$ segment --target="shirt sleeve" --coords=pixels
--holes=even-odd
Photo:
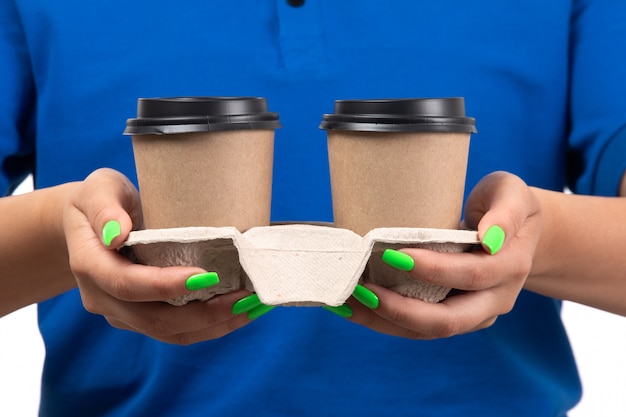
[[[572,152],[570,160],[570,187],[576,193],[613,196],[617,194],[621,178],[626,168],[626,3],[622,0],[574,0],[573,4],[571,25],[570,122],[570,145]]]
[[[25,36],[16,4],[13,0],[5,0],[0,2],[0,196],[10,194],[17,185],[27,176],[34,171],[35,151],[35,89],[32,73],[32,69]]]

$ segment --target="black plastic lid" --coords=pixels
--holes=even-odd
[[[269,112],[266,99],[258,97],[171,97],[167,98],[139,98],[137,105],[137,118],[127,119],[124,135],[152,135],[231,130],[274,129],[281,127],[277,113]]]
[[[319,127],[321,129],[332,130],[368,131],[381,132],[461,132],[476,133],[475,119],[465,115],[464,98],[404,98],[400,99],[337,100],[335,102],[333,114],[325,114]]]

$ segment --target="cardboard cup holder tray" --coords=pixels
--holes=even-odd
[[[362,237],[349,230],[318,224],[297,224],[293,223],[252,228],[243,233],[232,227],[190,227],[133,231],[120,250],[127,257],[138,263],[163,267],[176,265],[197,266],[218,273],[221,282],[213,287],[196,291],[185,296],[166,301],[174,305],[183,305],[194,300],[206,300],[214,296],[245,288],[256,293],[264,304],[275,305],[317,306],[321,305],[338,306],[345,302],[359,283],[375,283],[391,289],[403,295],[431,302],[438,302],[445,298],[450,288],[422,282],[405,272],[394,269],[383,262],[381,256],[385,249],[415,247],[444,252],[458,252],[470,250],[479,243],[476,231],[444,229],[412,228],[375,228]]]

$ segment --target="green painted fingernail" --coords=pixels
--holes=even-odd
[[[112,241],[121,234],[121,226],[119,222],[115,220],[109,220],[104,226],[102,232],[102,238],[104,243],[107,247],[110,246]]]
[[[185,285],[188,290],[194,291],[214,286],[220,282],[218,274],[214,272],[207,272],[190,276],[186,281]]]
[[[232,307],[232,313],[236,315],[248,312],[262,304],[257,294],[252,294],[241,299],[234,303]]]
[[[496,225],[492,225],[486,232],[482,240],[482,244],[488,249],[491,255],[495,255],[498,251],[499,252],[503,245],[505,240],[505,232],[500,226]]]
[[[352,316],[353,312],[351,307],[347,304],[344,304],[340,306],[322,306],[325,310],[329,311],[341,317],[345,318],[349,318]]]
[[[275,308],[277,306],[261,304],[248,311],[247,315],[248,319],[253,320],[267,313]]]
[[[360,284],[358,284],[352,294],[358,301],[370,309],[374,309],[378,308],[379,304],[379,299],[377,295],[373,292],[367,288]]]
[[[409,271],[413,270],[414,266],[414,259],[410,256],[405,253],[392,249],[388,249],[384,251],[382,256],[382,260],[389,265],[399,270],[405,271]]]

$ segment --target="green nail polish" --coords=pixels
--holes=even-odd
[[[389,265],[399,270],[405,271],[409,271],[413,270],[414,266],[414,261],[412,257],[402,252],[392,249],[388,249],[384,251],[382,256],[382,260]]]
[[[210,287],[217,285],[220,281],[217,273],[213,272],[207,272],[190,276],[186,281],[185,285],[188,290],[194,291]]]
[[[345,318],[349,318],[352,316],[353,312],[351,307],[347,304],[344,304],[340,306],[322,306],[325,310],[329,311],[341,317]]]
[[[241,299],[233,304],[231,312],[236,315],[248,312],[262,304],[257,294],[253,294],[248,296]]]
[[[277,306],[261,304],[254,308],[249,311],[248,311],[247,315],[248,319],[253,320],[267,313],[275,308]]]
[[[121,234],[121,226],[119,222],[115,220],[109,220],[104,226],[102,232],[102,238],[104,243],[107,247],[110,246],[112,241]]]
[[[364,305],[369,308],[374,309],[378,308],[379,304],[379,300],[377,295],[373,292],[367,288],[360,284],[358,284],[352,294],[358,301]]]
[[[505,240],[505,232],[500,226],[496,225],[492,225],[486,232],[482,240],[482,244],[488,249],[491,255],[495,255],[498,251],[499,252],[503,245]]]

